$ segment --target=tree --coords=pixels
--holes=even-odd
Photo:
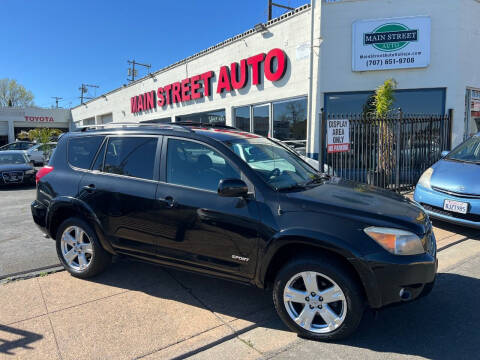
[[[27,131],[21,131],[18,135],[18,139],[28,139],[44,145],[43,155],[44,159],[44,163],[46,163],[51,154],[53,146],[49,145],[48,143],[55,139],[54,138],[59,136],[62,132],[61,130],[52,128],[37,128]]]
[[[387,117],[393,110],[393,105],[395,100],[394,91],[397,86],[397,82],[393,79],[388,79],[376,89],[373,99],[374,113],[376,116],[378,124],[378,160],[377,167],[379,175],[379,186],[384,186],[384,179],[390,177],[395,166],[395,162],[393,150],[394,136],[393,130],[391,122],[387,121]]]
[[[20,84],[14,79],[5,78],[0,80],[0,107],[25,107],[34,105],[33,101],[34,97],[33,93]]]

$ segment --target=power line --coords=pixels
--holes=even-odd
[[[131,82],[135,81],[135,77],[137,76],[137,70],[135,69],[135,65],[137,65],[145,67],[149,70],[150,70],[151,66],[150,64],[144,64],[134,61],[136,60],[129,61],[131,60],[126,61],[133,66],[130,68],[128,68],[128,76],[131,76],[131,78],[126,80]]]
[[[94,85],[84,84],[82,83],[81,87],[79,89],[81,92],[81,97],[80,95],[81,103],[82,104],[84,103],[84,99],[93,99],[92,97],[88,97],[83,95],[88,92],[88,87],[95,88],[99,88],[99,86],[98,85]]]
[[[56,103],[56,108],[58,109],[59,100],[61,100],[64,98],[60,97],[56,97],[56,96],[51,98],[55,99]]]

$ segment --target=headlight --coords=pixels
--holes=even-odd
[[[33,169],[25,171],[25,175],[29,175],[34,174],[34,170]]]
[[[421,239],[416,235],[410,232],[398,229],[377,227],[369,227],[363,230],[368,235],[386,250],[395,255],[416,255],[425,253]]]
[[[418,185],[429,189],[431,188],[430,181],[434,171],[433,168],[429,168],[423,173],[418,182]]]

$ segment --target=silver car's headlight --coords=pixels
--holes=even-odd
[[[433,168],[429,168],[423,173],[418,182],[418,186],[419,185],[428,189],[431,189],[431,186],[430,181],[432,176],[434,172]]]
[[[386,250],[395,255],[416,255],[426,253],[421,240],[417,235],[408,231],[393,228],[373,227],[364,228],[364,232]]]

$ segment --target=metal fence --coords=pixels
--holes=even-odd
[[[451,143],[451,111],[446,115],[420,115],[404,114],[400,111],[386,118],[378,118],[374,116],[359,114],[338,115],[322,114],[322,136],[326,144],[327,138],[327,120],[349,119],[350,150],[346,152],[328,154],[325,146],[322,158],[323,168],[332,175],[397,191],[409,190],[415,186],[422,173],[435,162],[440,159],[442,151],[450,149]]]

